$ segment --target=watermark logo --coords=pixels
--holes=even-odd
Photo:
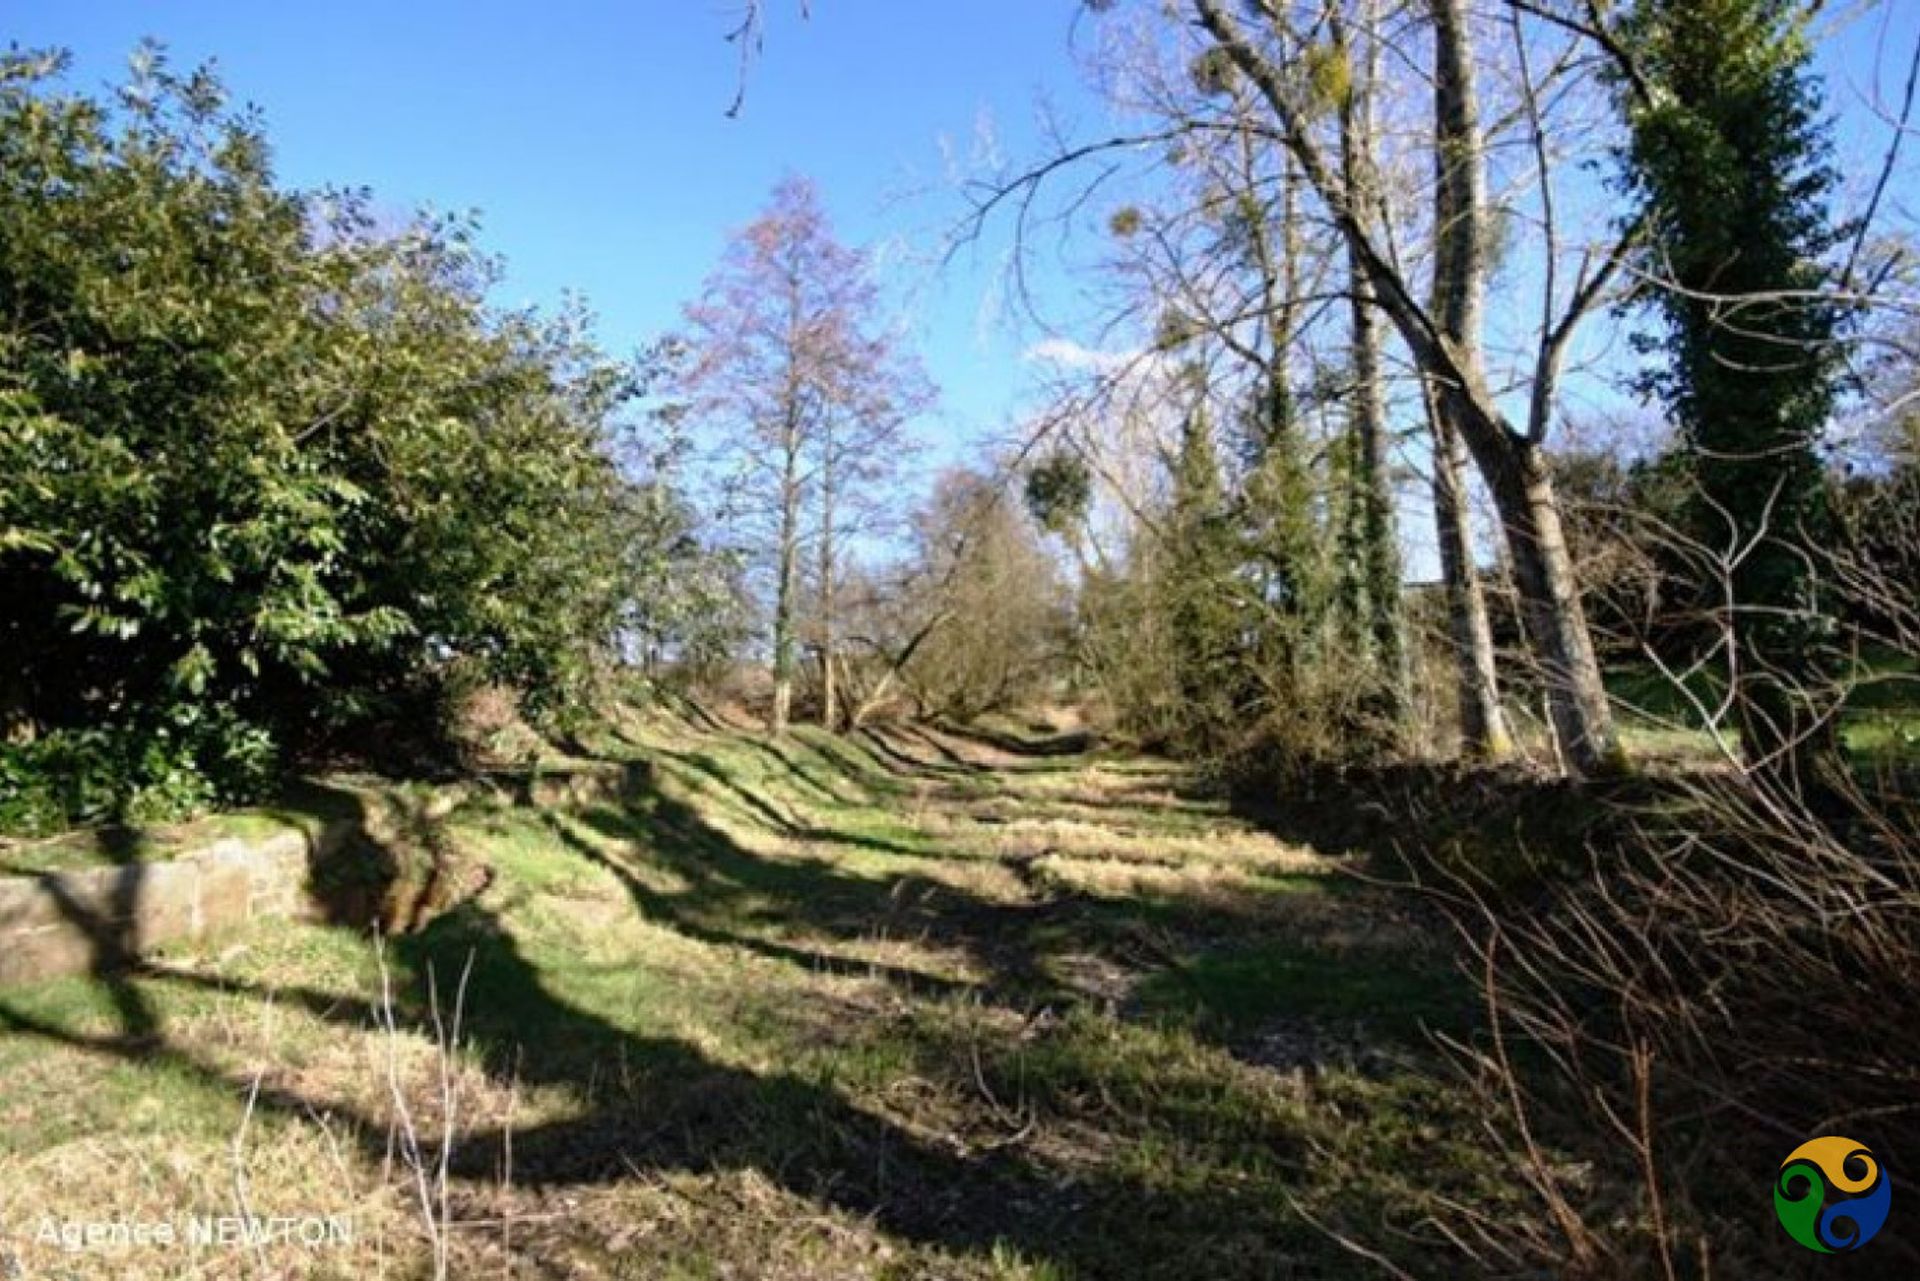
[[[1773,1191],[1776,1214],[1788,1234],[1799,1244],[1818,1253],[1833,1253],[1860,1249],[1880,1231],[1888,1215],[1891,1197],[1890,1179],[1866,1146],[1841,1136],[1822,1136],[1800,1145],[1783,1162]]]
[[[228,1250],[300,1249],[310,1252],[351,1247],[355,1243],[354,1222],[350,1216],[326,1215],[267,1216],[182,1213],[169,1218],[63,1219],[44,1214],[30,1232],[18,1234],[17,1241],[29,1241],[39,1250],[68,1255],[104,1253],[117,1254],[155,1250]],[[20,1274],[20,1256],[9,1246],[0,1242],[0,1281],[9,1281]]]

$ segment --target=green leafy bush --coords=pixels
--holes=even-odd
[[[0,602],[0,737],[32,745],[8,748],[7,827],[136,810],[169,813],[241,792],[271,748],[374,741],[368,722],[434,701],[433,687],[455,666],[516,690],[532,718],[553,723],[590,699],[627,635],[673,627],[677,586],[705,553],[689,533],[689,511],[654,474],[637,475],[617,458],[649,456],[624,413],[642,387],[636,372],[595,349],[583,314],[500,313],[485,301],[498,267],[477,250],[470,220],[425,217],[395,229],[363,192],[294,193],[277,187],[259,121],[230,111],[209,73],[177,74],[149,47],[112,105],[61,90],[62,57],[0,53]]]
[[[137,825],[173,821],[212,805],[252,802],[266,796],[278,774],[279,755],[269,733],[227,710],[182,703],[130,723],[106,728],[59,730],[27,743],[0,745],[0,832],[42,836],[74,825],[110,822]]]

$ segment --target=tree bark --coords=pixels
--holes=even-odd
[[[1464,0],[1428,0],[1434,26],[1436,199],[1434,288],[1431,309],[1420,306],[1405,275],[1382,253],[1343,182],[1331,171],[1278,67],[1253,46],[1220,0],[1191,0],[1200,24],[1265,98],[1281,126],[1282,139],[1325,202],[1333,221],[1359,258],[1382,307],[1396,326],[1444,416],[1463,439],[1494,497],[1541,664],[1548,677],[1551,714],[1566,762],[1578,773],[1604,772],[1620,765],[1622,755],[1567,555],[1540,441],[1544,421],[1525,434],[1515,431],[1498,408],[1484,377],[1478,341],[1487,236],[1481,134]]]
[[[795,663],[794,600],[797,564],[801,489],[800,476],[801,435],[797,405],[790,405],[783,431],[783,462],[775,612],[773,623],[773,701],[769,727],[774,734],[784,733],[790,718]]]
[[[1484,174],[1479,159],[1480,142],[1476,92],[1464,18],[1459,0],[1431,0],[1435,29],[1434,266],[1430,309],[1464,376],[1478,380],[1482,375],[1481,333],[1485,282]],[[1432,432],[1435,511],[1458,676],[1462,745],[1466,755],[1496,761],[1511,754],[1512,742],[1500,698],[1496,662],[1484,594],[1475,563],[1467,489],[1461,397],[1430,381],[1426,398]]]
[[[1349,580],[1348,609],[1378,667],[1378,711],[1397,736],[1406,716],[1409,676],[1400,560],[1386,428],[1377,303],[1363,258],[1347,243],[1353,390],[1350,424],[1349,546],[1343,571]],[[1355,70],[1352,90],[1341,106],[1342,176],[1363,226],[1370,224],[1379,199],[1373,131],[1373,96],[1378,69],[1377,55],[1370,53],[1364,67]],[[1376,4],[1368,0],[1361,21],[1370,33],[1377,23]],[[1337,39],[1346,44],[1344,24],[1336,27]]]
[[[1617,767],[1620,755],[1609,705],[1580,600],[1545,458],[1536,436],[1516,433],[1494,407],[1485,380],[1480,340],[1489,239],[1481,131],[1464,0],[1430,0],[1435,30],[1436,253],[1434,310],[1456,370],[1439,395],[1439,415],[1470,447],[1498,510],[1563,760],[1584,775]]]
[[[1610,704],[1600,673],[1550,475],[1549,462],[1536,447],[1483,460],[1482,469],[1504,515],[1513,575],[1548,696],[1549,712],[1562,755],[1582,775],[1610,771],[1625,763],[1614,729]]]
[[[820,645],[822,676],[821,725],[831,732],[838,728],[838,696],[835,667],[835,593],[834,572],[835,546],[835,470],[837,465],[833,430],[830,421],[823,429],[823,465],[821,471],[821,523],[819,555],[820,603]]]
[[[1472,759],[1498,761],[1511,756],[1513,744],[1500,696],[1496,659],[1484,592],[1475,566],[1470,509],[1466,492],[1467,456],[1460,433],[1437,396],[1429,397],[1429,418],[1433,448],[1432,490],[1449,629],[1455,659],[1462,754]]]

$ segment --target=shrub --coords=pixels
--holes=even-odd
[[[183,703],[171,706],[133,723],[100,728],[58,730],[29,742],[0,745],[0,833],[28,836],[45,835],[73,825],[105,822],[143,824],[173,821],[215,804],[239,804],[259,800],[271,789],[279,771],[279,754],[269,733],[222,707]]]
[[[476,250],[469,222],[425,217],[396,231],[381,226],[366,193],[297,193],[277,186],[258,120],[230,110],[210,73],[175,74],[156,48],[137,54],[133,82],[110,104],[60,90],[61,57],[0,53],[0,581],[0,734],[36,743],[7,750],[11,825],[39,829],[63,816],[172,812],[250,790],[259,759],[316,745],[375,742],[368,723],[434,697],[433,682],[457,664],[512,690],[530,715],[555,724],[591,697],[627,633],[670,647],[683,568],[705,554],[689,533],[690,511],[660,479],[632,477],[614,457],[625,406],[641,388],[634,369],[601,356],[578,314],[499,313],[485,301],[498,267]]]
[[[1744,762],[1724,740],[1725,764],[1668,779],[1665,804],[1619,811],[1612,848],[1596,848],[1584,874],[1543,886],[1532,899],[1491,901],[1467,874],[1455,875],[1447,895],[1505,1043],[1463,1049],[1517,1167],[1540,1198],[1541,1216],[1492,1226],[1482,1263],[1523,1257],[1555,1275],[1580,1278],[1708,1274],[1738,1276],[1776,1274],[1782,1247],[1765,1212],[1782,1155],[1813,1135],[1846,1134],[1886,1158],[1920,1149],[1920,790],[1909,763],[1856,760],[1810,776]],[[1871,625],[1855,642],[1903,668],[1920,659],[1920,608],[1903,567],[1916,563],[1915,525],[1890,526],[1881,546],[1823,548],[1810,557],[1839,595],[1843,615]],[[1915,1275],[1920,1249],[1889,1234],[1871,1246],[1886,1275]],[[1810,707],[1840,707],[1848,700],[1846,681],[1793,686]],[[1547,1156],[1539,1137],[1546,1134],[1572,1162]]]

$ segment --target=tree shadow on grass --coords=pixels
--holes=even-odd
[[[797,834],[803,826],[760,794],[744,786],[711,755],[703,751],[672,752],[662,750],[655,754],[700,775],[702,787],[709,787],[718,791],[772,829],[787,834]]]
[[[844,742],[849,745],[856,743],[871,750],[876,764],[897,776],[916,781],[978,779],[991,775],[990,768],[961,756],[945,745],[900,726],[863,728]],[[906,749],[909,744],[921,744],[932,749],[936,759],[929,760]]]
[[[1016,1143],[980,1144],[977,1135],[929,1133],[856,1105],[830,1086],[792,1071],[754,1072],[716,1061],[684,1040],[624,1030],[558,992],[496,911],[471,902],[392,946],[401,992],[394,1020],[401,1031],[430,1038],[432,1019],[421,976],[436,973],[445,1010],[452,976],[472,964],[464,1041],[498,1082],[561,1087],[581,1100],[579,1114],[516,1129],[486,1128],[461,1134],[451,1164],[455,1178],[495,1186],[511,1163],[513,1185],[532,1189],[610,1186],[668,1171],[705,1174],[752,1170],[788,1191],[870,1222],[904,1240],[985,1257],[1011,1245],[1032,1260],[1053,1260],[1083,1276],[1183,1275],[1211,1228],[1229,1220],[1244,1238],[1249,1222],[1275,1233],[1298,1232],[1272,1204],[1254,1206],[1241,1187],[1163,1189],[1113,1167],[1068,1172]],[[390,1122],[272,1082],[261,1085],[168,1038],[156,1018],[151,1036],[82,1034],[0,1006],[8,1030],[195,1078],[242,1098],[257,1087],[256,1109],[293,1120],[328,1113],[371,1162],[388,1154]],[[236,998],[291,1005],[356,1032],[374,1024],[369,1006],[337,992],[288,988],[255,989],[191,971],[139,968],[115,974],[113,982],[206,987]],[[1293,1137],[1276,1128],[1268,1143],[1271,1159],[1300,1160]],[[1209,1275],[1265,1276],[1221,1254]],[[1162,1232],[1142,1235],[1142,1224],[1162,1225]]]
[[[705,752],[684,752],[658,751],[656,755],[693,775],[693,785],[716,796],[723,805],[733,807],[774,833],[800,841],[853,846],[881,853],[912,857],[927,857],[930,851],[919,846],[871,834],[814,822],[804,813],[805,801],[784,811],[766,797],[743,785],[718,761]],[[844,807],[854,803],[836,796],[829,804]]]
[[[882,1113],[801,1070],[752,1071],[721,1061],[684,1039],[624,1028],[569,994],[564,971],[544,969],[527,951],[505,890],[469,902],[392,945],[402,980],[398,1026],[430,1037],[431,1012],[421,979],[431,971],[444,987],[472,957],[467,1039],[494,1079],[562,1088],[580,1099],[578,1114],[516,1130],[486,1129],[460,1137],[454,1171],[463,1179],[490,1183],[504,1171],[510,1143],[515,1183],[533,1187],[608,1186],[666,1171],[753,1171],[793,1193],[860,1217],[908,1241],[984,1257],[1006,1245],[1079,1276],[1301,1276],[1327,1248],[1273,1193],[1274,1169],[1296,1176],[1305,1162],[1300,1134],[1271,1103],[1249,1102],[1233,1080],[1161,1084],[1146,1065],[1107,1066],[1108,1037],[1062,1033],[1061,1011],[1078,1000],[1051,965],[1069,951],[1127,953],[1134,925],[1163,929],[1205,913],[1060,896],[1002,903],[920,875],[858,877],[822,859],[762,856],[742,847],[687,805],[650,787],[626,806],[598,805],[548,823],[568,851],[611,872],[647,919],[696,940],[818,969],[879,977],[910,996],[1023,1011],[1025,1034],[1002,1030],[983,1074],[978,1047],[939,1008],[928,1010],[941,1032],[917,1042],[922,1068],[989,1097],[951,1130]],[[116,993],[117,1034],[86,1035],[0,1007],[0,1021],[14,1031],[145,1064],[165,1064],[243,1096],[250,1084],[171,1038],[141,983],[209,987],[243,1000],[292,1002],[319,1019],[363,1031],[372,1022],[366,1001],[319,989],[249,988],[224,978],[132,964],[128,941],[102,938],[95,978]],[[764,934],[765,928],[840,942],[874,937],[877,929],[966,951],[988,977],[977,985],[852,961]],[[1072,1114],[1054,1133],[1091,1135],[1084,1152],[1028,1144],[999,1101]],[[257,1106],[295,1119],[339,1105],[268,1085]],[[382,1115],[346,1116],[368,1159],[384,1157],[390,1124]],[[1021,1037],[1032,1034],[1045,1072],[1022,1104]]]
[[[937,727],[942,734],[965,740],[973,740],[1015,757],[1041,760],[1083,756],[1095,746],[1093,735],[1082,731],[1054,732],[1026,735],[1000,731],[976,724],[958,725],[943,723]],[[952,749],[941,742],[939,736],[921,727],[914,727],[920,738],[952,755]]]
[[[90,904],[73,891],[66,878],[54,874],[37,878],[38,885],[73,932],[83,939],[89,952],[87,971],[105,993],[116,1011],[121,1043],[133,1050],[156,1041],[161,1021],[151,1005],[124,976],[142,954],[142,898],[150,870],[144,859],[146,838],[136,829],[116,826],[101,832],[101,845],[115,865],[102,900]]]
[[[1269,1232],[1298,1231],[1278,1206],[1249,1204],[1247,1189],[1232,1184],[1164,1189],[1113,1166],[1069,1172],[1017,1143],[980,1143],[978,1134],[929,1133],[854,1104],[833,1088],[793,1071],[751,1072],[717,1062],[677,1039],[630,1034],[574,1006],[553,990],[494,916],[473,907],[448,917],[403,947],[416,972],[432,957],[445,974],[465,952],[474,955],[472,1035],[498,1069],[517,1059],[523,1079],[574,1086],[616,1061],[624,1066],[621,1089],[601,1094],[584,1114],[514,1132],[490,1131],[465,1136],[456,1156],[457,1173],[476,1180],[498,1177],[511,1145],[515,1181],[537,1187],[604,1185],[670,1169],[699,1174],[753,1169],[793,1193],[864,1219],[905,1240],[983,1256],[1011,1245],[1031,1259],[1054,1261],[1083,1276],[1189,1275],[1200,1260],[1210,1276],[1271,1276],[1271,1243],[1263,1265],[1220,1248],[1254,1224]],[[1302,1160],[1296,1136],[1276,1129],[1266,1135],[1269,1161]]]
[[[1033,897],[1022,900],[989,899],[942,880],[913,873],[879,877],[854,876],[825,858],[763,856],[745,849],[677,800],[654,794],[642,811],[597,807],[572,817],[546,816],[546,826],[569,850],[613,873],[644,917],[715,947],[734,947],[814,971],[880,978],[908,995],[970,995],[1033,1019],[1111,996],[1084,985],[1088,969],[1143,973],[1149,979],[1125,1006],[1140,1018],[1173,1019],[1207,1041],[1242,1047],[1264,1022],[1284,1016],[1356,1027],[1406,1053],[1428,1049],[1428,1027],[1462,1031],[1476,1014],[1451,966],[1426,958],[1419,964],[1376,939],[1326,941],[1353,933],[1356,919],[1411,928],[1403,913],[1390,921],[1381,894],[1355,882],[1329,878],[1311,889],[1243,896],[1238,912],[1216,901],[1147,894],[1105,897],[1036,879],[1030,863],[1012,859]],[[962,982],[908,967],[870,963],[843,955],[838,947],[892,938],[966,956],[977,982]],[[650,883],[642,867],[670,872],[671,891]]]
[[[724,836],[705,828],[688,840],[684,825],[670,839],[675,855],[659,865],[696,877],[691,890],[671,893],[650,888],[627,864],[584,836],[568,820],[551,814],[542,817],[545,828],[570,851],[612,873],[644,918],[710,946],[739,949],[813,972],[883,980],[908,994],[962,996],[978,992],[975,984],[912,968],[850,957],[762,937],[730,925],[750,914],[750,904],[770,897],[780,901],[802,893],[811,899],[814,911],[836,917],[851,937],[858,931],[877,938],[887,931],[889,917],[877,914],[906,900],[897,890],[879,904],[871,884],[842,876],[823,863],[780,865],[745,857]],[[603,818],[589,825],[605,834],[627,837],[634,831],[630,820]],[[895,918],[895,930],[905,924]]]
[[[573,819],[550,816],[547,825],[570,850],[613,873],[643,916],[718,946],[733,946],[814,968],[864,974],[867,964],[770,940],[743,927],[752,924],[845,944],[890,939],[918,940],[965,951],[978,969],[990,976],[984,987],[1000,1000],[1042,1005],[1067,995],[1036,961],[1032,933],[1048,914],[1043,904],[989,902],[941,880],[913,873],[870,877],[850,874],[823,858],[793,856],[774,858],[754,854],[705,822],[693,808],[672,797],[654,793],[638,808],[593,807]],[[904,983],[957,994],[975,990],[973,985],[907,970],[898,972]],[[652,888],[637,872],[636,860],[669,872],[685,887],[668,892]],[[872,971],[885,978],[886,966]]]
[[[1637,822],[1669,814],[1676,796],[1670,783],[1654,775],[1583,780],[1548,776],[1521,766],[1407,762],[1363,768],[1325,767],[1292,771],[1287,777],[1244,782],[1227,796],[1232,815],[1289,843],[1364,856],[1374,876],[1389,881],[1432,880],[1436,862],[1454,872],[1467,871],[1483,892],[1528,894],[1557,869],[1583,865],[1595,850],[1619,850]]]

